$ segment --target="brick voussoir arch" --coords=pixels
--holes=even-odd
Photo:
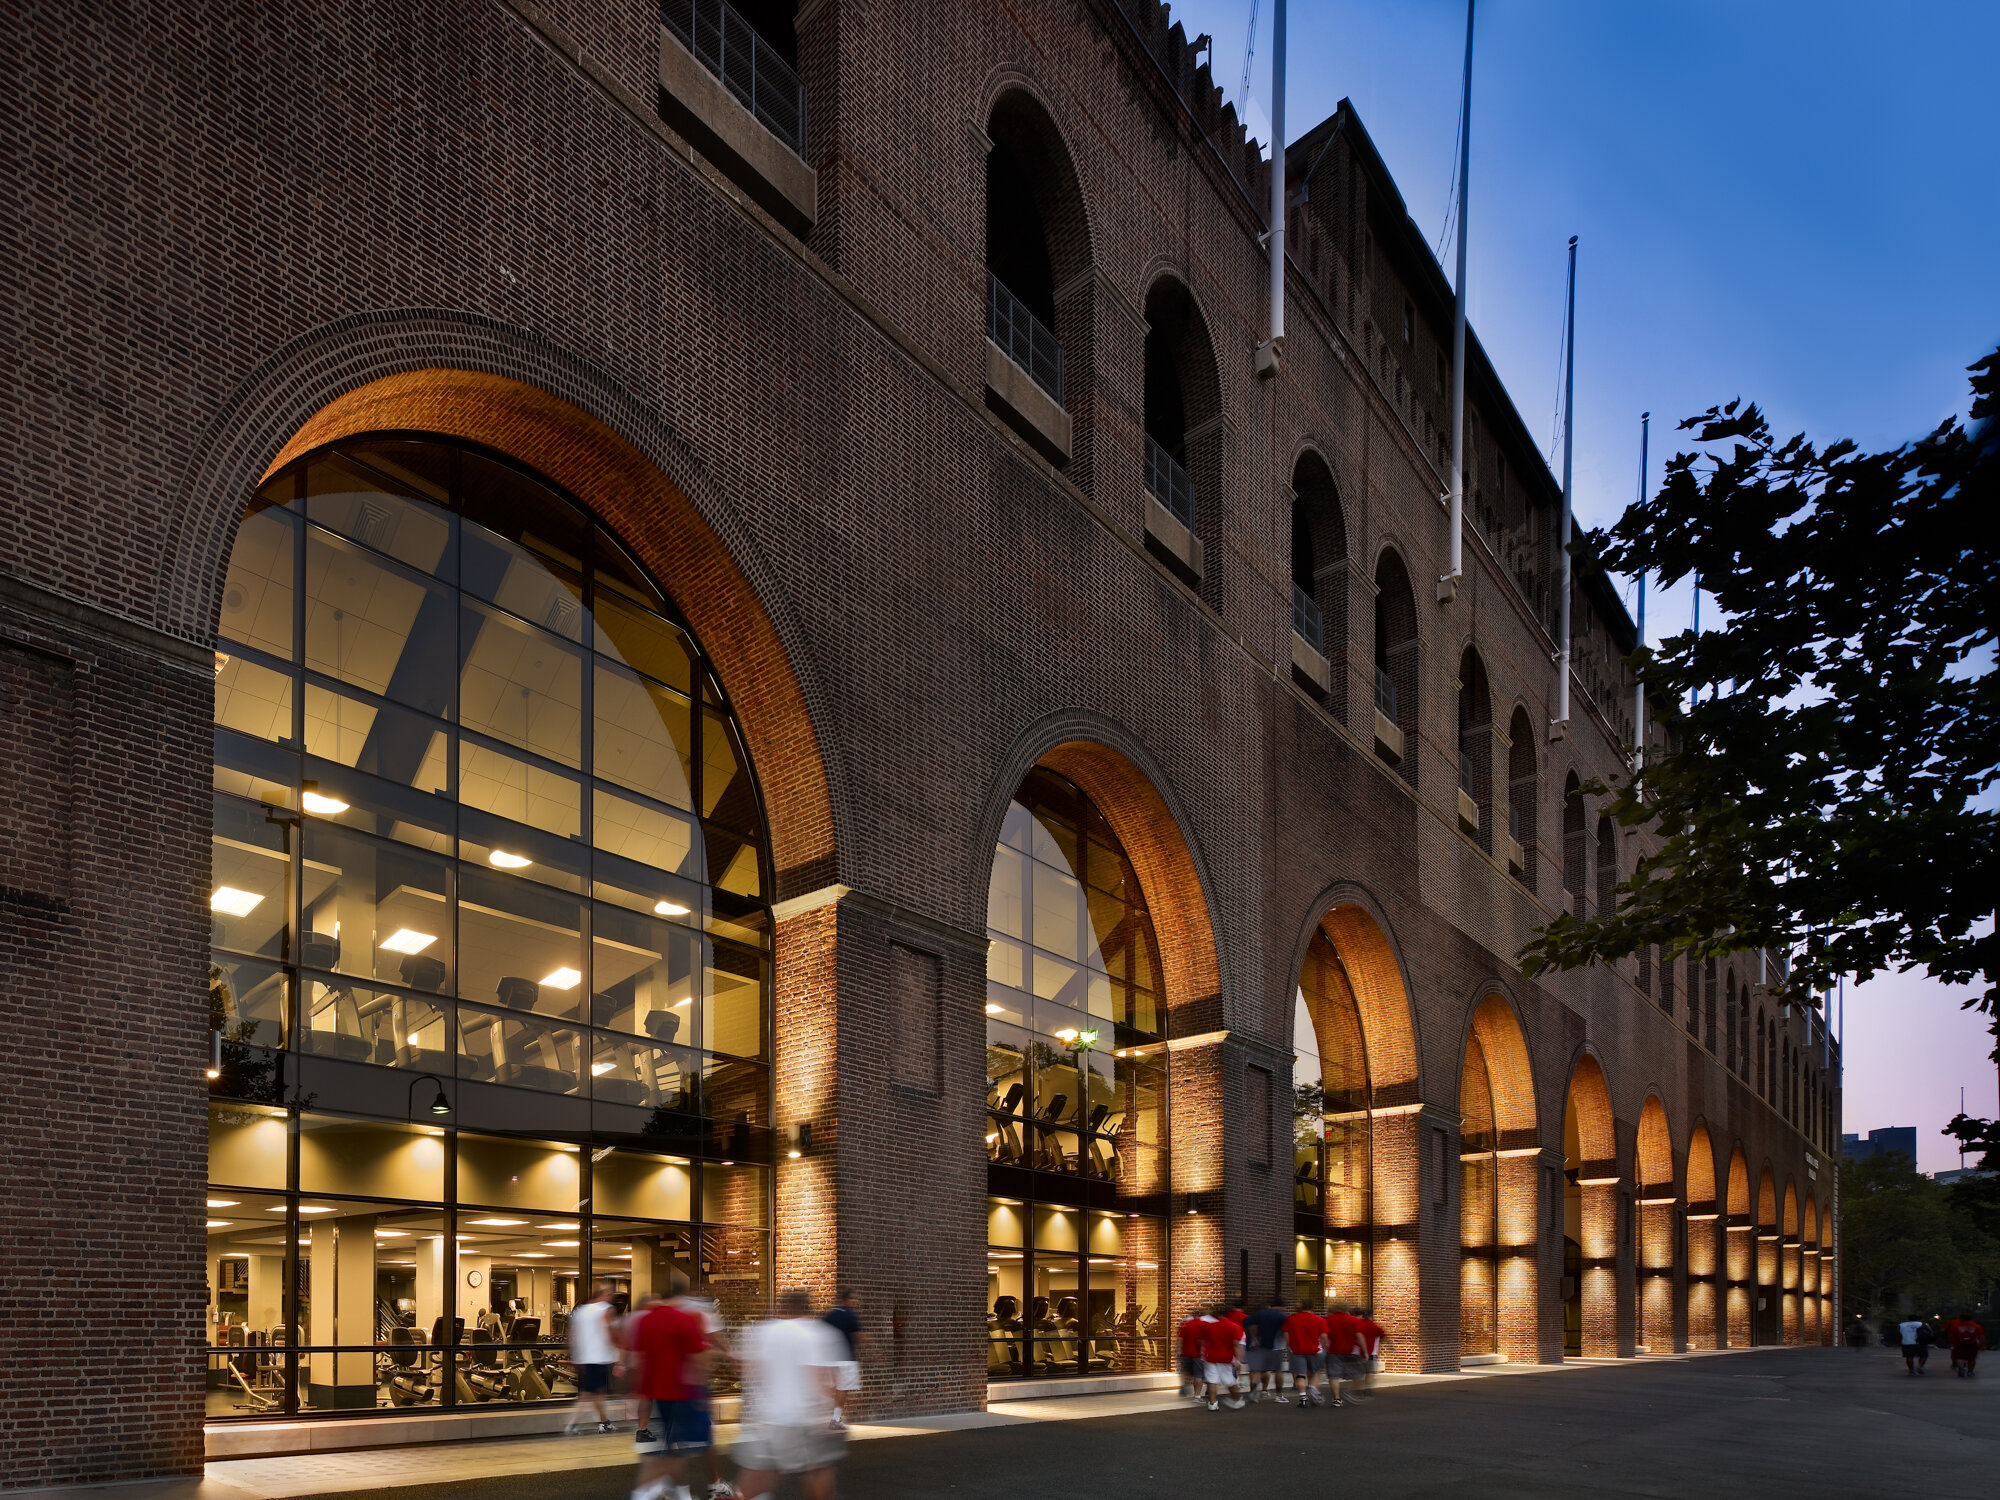
[[[964,889],[979,891],[982,904],[991,879],[993,852],[1008,805],[1030,771],[1040,764],[1070,780],[1091,798],[1116,833],[1138,877],[1161,948],[1160,962],[1172,1032],[1181,1035],[1223,1027],[1221,967],[1216,938],[1220,923],[1212,904],[1213,881],[1184,809],[1163,772],[1138,740],[1113,720],[1088,711],[1072,710],[1048,716],[1027,728],[996,770],[989,800],[978,825],[979,839],[967,853]]]
[[[689,447],[655,411],[590,362],[526,330],[449,310],[391,309],[351,315],[302,335],[258,367],[211,424],[174,502],[159,579],[162,627],[192,639],[212,640],[231,542],[257,484],[277,466],[320,444],[368,430],[426,431],[487,445],[543,472],[597,512],[672,594],[724,675],[766,802],[780,899],[832,883],[846,807],[838,765],[819,729],[833,720],[811,668],[803,631],[789,618],[776,577],[735,510]]]
[[[1476,986],[1467,1007],[1454,1060],[1462,1073],[1471,1039],[1478,1038],[1494,1088],[1493,1103],[1495,1127],[1502,1150],[1521,1150],[1541,1146],[1541,1091],[1538,1086],[1517,999],[1499,979],[1489,979]]]
[[[1407,968],[1391,925],[1379,904],[1360,885],[1342,880],[1321,891],[1313,900],[1296,939],[1289,972],[1295,991],[1315,933],[1323,931],[1340,957],[1360,1015],[1372,1103],[1379,1109],[1420,1103],[1424,1097],[1417,1023]]]

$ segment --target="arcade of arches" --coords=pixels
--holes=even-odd
[[[231,555],[216,648],[212,1011],[224,1054],[211,1090],[209,1412],[229,1419],[565,1402],[575,1393],[562,1342],[568,1311],[598,1281],[626,1300],[704,1279],[739,1318],[767,1305],[789,1229],[780,1182],[802,1139],[776,1103],[785,988],[772,906],[779,848],[800,835],[767,812],[767,786],[824,785],[782,763],[764,678],[749,671],[744,713],[692,620],[739,648],[749,635],[707,599],[669,596],[588,499],[474,439],[362,425],[301,435],[257,493]],[[1511,1001],[1487,993],[1465,1025],[1455,1106],[1424,1102],[1412,995],[1384,924],[1356,898],[1334,899],[1304,939],[1293,989],[1291,1064],[1232,1060],[1218,1028],[1215,940],[1190,854],[1145,775],[1100,746],[1053,749],[1014,789],[994,841],[984,936],[985,1374],[991,1381],[1167,1371],[1173,1325],[1195,1300],[1264,1292],[1223,1232],[1223,1159],[1290,1173],[1288,1298],[1372,1307],[1401,1366],[1424,1359],[1427,1299],[1457,1297],[1458,1358],[1518,1360],[1830,1337],[1825,1213],[1813,1194],[1734,1153],[1720,1174],[1706,1125],[1694,1121],[1682,1151],[1663,1102],[1650,1095],[1627,1151],[1597,1058],[1580,1056],[1564,1094],[1560,1151],[1546,1145],[1528,1044]],[[1441,1283],[1418,1262],[1439,1221],[1456,1224],[1457,1274]],[[1242,1066],[1244,1119],[1220,1121],[1221,1072]],[[1484,820],[1493,780],[1482,740],[1465,783]],[[1464,737],[1491,732],[1477,661]]]

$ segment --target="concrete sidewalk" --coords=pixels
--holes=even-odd
[[[284,1456],[209,1461],[202,1477],[108,1485],[12,1491],[8,1500],[272,1500],[629,1467],[635,1462],[630,1430],[611,1434],[549,1435]],[[849,1435],[859,1442],[1061,1422],[1129,1417],[1190,1407],[1169,1389],[991,1403],[986,1411],[946,1414],[855,1426]],[[1732,1358],[1757,1350],[1638,1356],[1633,1359],[1571,1359],[1560,1365],[1493,1365],[1432,1375],[1381,1374],[1373,1382],[1378,1392],[1440,1387],[1463,1382],[1519,1381],[1539,1377],[1575,1376],[1595,1370]],[[717,1446],[726,1449],[736,1433],[732,1424],[717,1426]]]

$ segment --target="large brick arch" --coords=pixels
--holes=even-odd
[[[1565,1109],[1574,1108],[1577,1118],[1580,1154],[1579,1168],[1585,1177],[1607,1177],[1615,1179],[1618,1175],[1616,1128],[1608,1085],[1596,1055],[1586,1052],[1579,1056],[1572,1070],[1565,1101]]]
[[[547,475],[595,510],[673,596],[713,657],[735,704],[767,806],[779,899],[833,883],[837,843],[833,770],[817,727],[824,723],[798,631],[787,626],[770,571],[699,464],[658,418],[590,366],[526,334],[454,313],[358,315],[294,341],[253,377],[212,427],[177,500],[161,577],[163,624],[196,640],[212,640],[230,543],[256,483],[286,462],[318,445],[368,430],[422,431],[488,445]]]
[[[1681,1347],[1676,1326],[1675,1274],[1678,1246],[1675,1218],[1677,1204],[1671,1131],[1664,1105],[1657,1092],[1649,1092],[1642,1107],[1636,1141],[1635,1170],[1638,1193],[1638,1212],[1636,1340],[1649,1351],[1663,1353]]]
[[[1340,960],[1339,977],[1345,982],[1360,1017],[1371,1103],[1377,1109],[1411,1106],[1422,1099],[1414,1014],[1402,960],[1379,911],[1365,894],[1345,884],[1323,892],[1313,905],[1317,914],[1299,936],[1290,970],[1295,990],[1314,934],[1322,933]]]
[[[1723,1210],[1718,1198],[1715,1146],[1706,1122],[1697,1120],[1691,1129],[1686,1160],[1684,1184],[1687,1213],[1687,1340],[1691,1349],[1723,1348],[1725,1245]]]
[[[1539,1111],[1531,1059],[1520,1020],[1508,999],[1496,991],[1485,994],[1474,1010],[1467,1033],[1479,1041],[1492,1085],[1495,1126],[1502,1150],[1524,1150],[1539,1146]]]

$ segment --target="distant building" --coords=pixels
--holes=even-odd
[[[1913,1163],[1917,1160],[1916,1129],[1912,1126],[1878,1128],[1869,1132],[1865,1138],[1857,1134],[1842,1134],[1842,1155],[1847,1160],[1856,1161],[1890,1153],[1902,1153]]]
[[[1954,1168],[1933,1174],[1934,1180],[1941,1185],[1950,1186],[1962,1181],[1984,1179],[1994,1176],[1992,1172],[1979,1168]]]

